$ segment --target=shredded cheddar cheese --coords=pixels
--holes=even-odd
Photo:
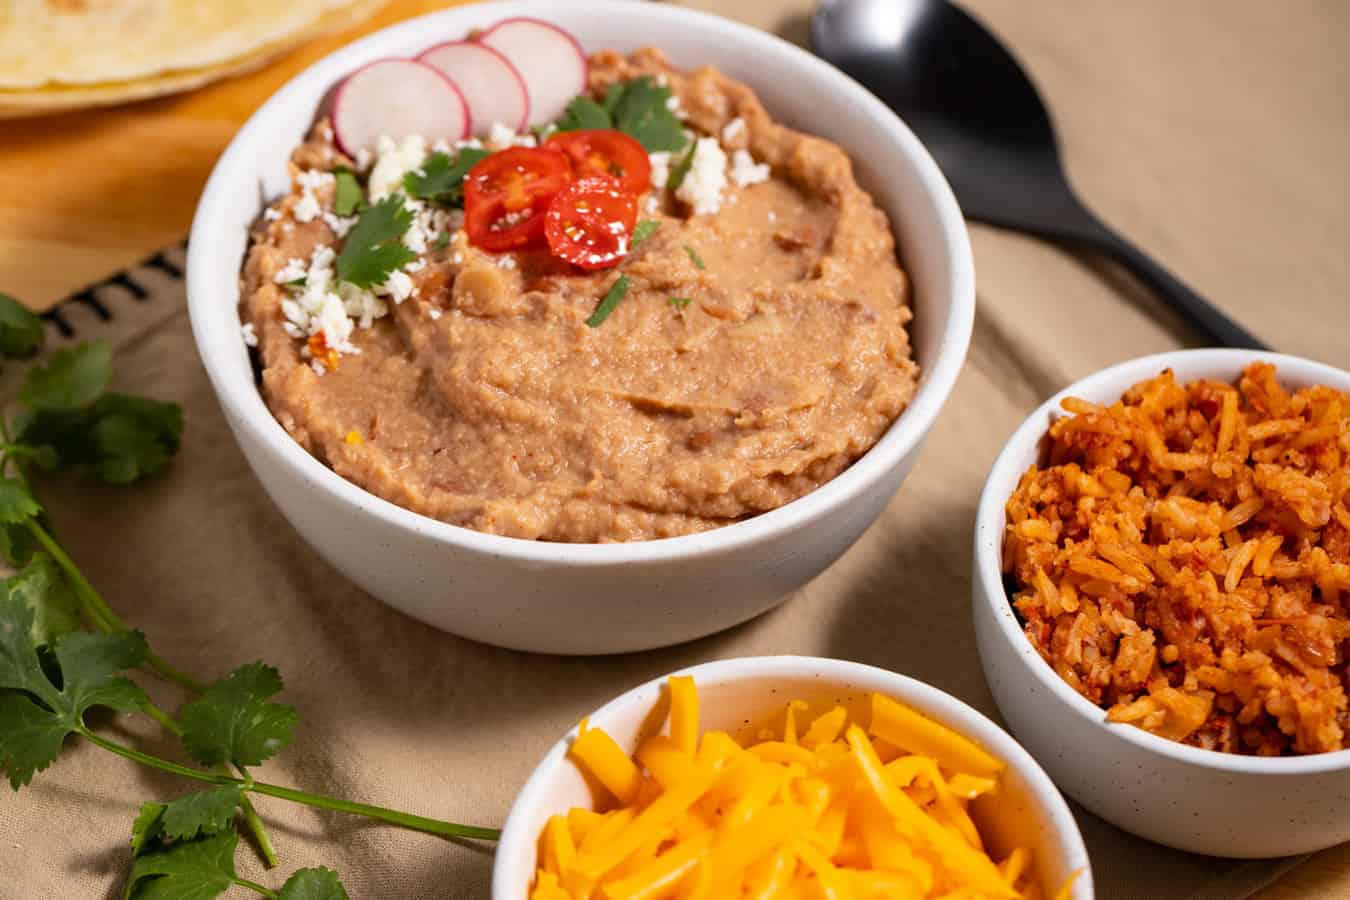
[[[970,740],[889,698],[873,694],[869,727],[850,721],[847,709],[839,705],[806,722],[807,703],[787,703],[781,732],[761,732],[759,741],[743,747],[724,731],[699,732],[699,701],[692,677],[671,677],[667,733],[645,738],[630,758],[609,735],[583,721],[570,756],[614,801],[606,812],[578,809],[549,818],[538,843],[538,869],[529,900],[915,900],[928,897],[946,900],[1041,900],[1032,855],[1020,847],[998,862],[991,857],[968,807],[974,798],[997,792],[1005,765]],[[1057,892],[1054,900],[1067,900],[1072,881]]]

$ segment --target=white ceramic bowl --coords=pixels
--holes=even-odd
[[[1350,840],[1350,750],[1301,757],[1257,758],[1204,750],[1169,741],[1127,724],[1107,724],[1104,711],[1074,691],[1043,661],[1026,640],[1002,583],[1001,548],[1005,525],[1005,505],[1025,470],[1038,459],[1042,439],[1066,395],[1106,404],[1117,401],[1127,388],[1170,367],[1182,383],[1204,377],[1234,382],[1245,364],[1259,359],[1275,363],[1281,383],[1291,387],[1322,383],[1350,392],[1350,372],[1291,356],[1235,350],[1206,349],[1165,353],[1121,363],[1071,385],[1038,408],[1014,434],[993,466],[980,501],[976,523],[973,583],[974,617],[978,648],[987,681],[1011,730],[1065,792],[1107,821],[1149,840],[1187,851],[1227,857],[1272,857],[1310,852]]]
[[[191,234],[187,279],[192,327],[202,360],[236,439],[267,492],[301,535],[338,570],[384,602],[433,625],[479,641],[527,650],[574,654],[631,651],[686,641],[735,625],[767,610],[827,567],[874,521],[909,471],[963,364],[974,316],[974,277],[968,238],[957,204],[934,162],[909,130],[877,100],[840,72],[774,36],[715,17],[657,4],[575,2],[566,4],[486,3],[452,9],[390,27],[325,58],[282,88],[245,125],[222,156],[201,198]],[[589,50],[660,45],[682,66],[711,63],[755,86],[769,109],[781,119],[830,138],[851,150],[860,178],[891,218],[914,291],[913,345],[924,376],[912,404],[872,450],[842,475],[804,498],[756,518],[702,534],[640,543],[577,545],[528,541],[479,533],[426,518],[379,499],[336,475],[297,445],[274,419],[258,394],[240,333],[238,280],[249,225],[259,213],[259,193],[270,198],[287,191],[286,157],[307,129],[323,94],[347,73],[378,57],[413,54],[428,46],[520,13],[539,14],[571,30]]]
[[[1008,765],[999,796],[978,799],[970,809],[990,851],[999,856],[1020,845],[1031,849],[1047,898],[1075,871],[1082,870],[1073,887],[1069,900],[1092,900],[1093,886],[1089,857],[1071,812],[1052,782],[1025,750],[988,718],[956,698],[913,678],[860,663],[813,657],[775,656],[732,659],[700,665],[674,673],[694,676],[700,697],[701,730],[725,730],[740,738],[751,737],[792,698],[811,703],[810,716],[840,703],[865,722],[870,693],[881,693],[906,704],[975,741]],[[592,803],[591,791],[567,753],[578,732],[574,729],[549,751],[519,794],[508,817],[495,857],[492,900],[525,900],[536,868],[537,840],[549,816]],[[604,729],[629,753],[648,735],[648,715],[661,698],[667,675],[630,690],[589,716],[589,726]]]

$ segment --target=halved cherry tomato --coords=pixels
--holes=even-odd
[[[496,252],[520,249],[542,242],[545,213],[553,199],[571,180],[571,165],[562,153],[550,149],[513,147],[491,154],[469,170],[464,180],[465,226],[471,243],[485,250]]]
[[[578,179],[556,195],[545,216],[545,234],[552,254],[583,269],[592,270],[606,268],[619,262],[627,255],[637,215],[637,196],[623,189],[621,182],[612,176],[601,175]]]
[[[645,148],[631,136],[613,129],[595,129],[556,133],[545,142],[544,147],[562,152],[571,160],[576,177],[580,178],[595,175],[606,175],[618,178],[625,190],[634,194],[641,194],[650,188],[650,161]]]

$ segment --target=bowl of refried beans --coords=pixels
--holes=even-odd
[[[196,212],[188,260],[189,307],[197,346],[233,433],[264,488],[293,526],[335,568],[390,606],[458,635],[520,650],[576,654],[634,651],[689,640],[738,624],[778,604],[837,559],[883,511],[910,469],[963,364],[974,316],[974,267],[960,211],[934,162],[902,122],[847,76],[773,36],[708,15],[654,5],[592,1],[534,15],[532,4],[477,4],[404,22],[342,49],[299,75],[250,118],[218,163]]]

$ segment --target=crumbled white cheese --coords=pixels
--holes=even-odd
[[[512,145],[516,136],[516,132],[511,128],[499,122],[494,122],[490,128],[487,140],[488,145],[496,149],[501,149]]]
[[[656,213],[660,211],[661,206],[659,198],[654,194],[652,194],[647,197],[646,204],[646,208],[649,213]]]
[[[676,191],[676,196],[691,206],[695,215],[713,215],[721,208],[722,192],[726,183],[726,154],[714,137],[698,138],[694,148],[692,161],[684,179]]]
[[[426,267],[426,260],[422,258],[418,258],[404,266],[404,271],[410,273],[418,272]]]
[[[650,175],[650,181],[653,187],[660,189],[666,187],[669,177],[671,153],[666,151],[649,153],[649,158],[651,170]]]
[[[433,320],[437,320],[441,317],[442,313],[440,309],[435,307],[431,307],[427,310],[429,318]]]
[[[424,162],[427,156],[425,139],[420,135],[413,134],[396,143],[390,138],[382,136],[377,143],[378,156],[369,178],[367,188],[370,202],[375,202],[402,188],[404,175],[419,168]]]
[[[312,252],[308,267],[304,273],[305,285],[297,292],[281,302],[281,310],[285,320],[282,327],[289,336],[299,339],[321,334],[327,346],[340,353],[360,352],[349,340],[354,326],[342,299],[332,288],[336,253],[330,246],[318,245]],[[293,273],[292,260],[283,271],[280,275]]]
[[[739,187],[743,187],[768,181],[770,176],[770,167],[764,163],[757,164],[749,153],[743,149],[738,149],[733,152],[730,177]]]
[[[263,219],[266,221],[276,221],[282,218],[280,211],[273,207],[268,206],[263,212]]]
[[[682,109],[680,97],[672,94],[666,101],[665,106],[671,112],[678,118],[682,119],[686,118],[686,112]]]
[[[724,145],[731,145],[746,132],[746,124],[743,118],[737,117],[728,122],[724,127],[721,133],[721,140]]]
[[[319,130],[320,138],[326,142],[332,142],[334,135],[330,124],[326,121],[321,123]]]
[[[776,212],[772,210],[769,210],[767,215],[770,223],[776,222],[777,218]]]
[[[391,296],[396,305],[401,303],[414,293],[414,285],[410,276],[399,269],[390,274],[385,282],[376,288],[376,294]]]
[[[307,223],[315,219],[321,213],[321,207],[313,194],[306,193],[292,206],[292,212],[297,222]]]
[[[322,217],[324,221],[333,232],[337,238],[343,238],[355,224],[357,220],[356,216],[344,217],[339,216],[332,212],[324,212]]]
[[[453,146],[456,151],[466,149],[483,149],[483,142],[477,137],[470,138],[457,141]]]
[[[517,268],[517,262],[513,255],[507,254],[502,254],[498,259],[497,265],[503,269],[512,270]],[[619,225],[622,230],[622,223],[615,223]]]
[[[259,343],[254,324],[252,323],[246,323],[241,326],[242,339],[247,347],[257,347]]]
[[[323,363],[318,360],[310,360],[310,366],[317,376],[323,376],[327,370]]]
[[[301,198],[292,206],[292,213],[297,222],[306,223],[318,217],[322,211],[322,207],[317,198],[315,192],[325,185],[333,182],[335,177],[332,173],[315,170],[304,170],[297,173],[296,182],[301,192]]]
[[[452,264],[459,265],[463,263],[463,254],[460,252],[456,252],[452,257]]]
[[[372,292],[348,283],[339,283],[338,292],[347,315],[357,321],[358,326],[364,329],[369,328],[375,319],[380,318],[388,313],[388,305]]]
[[[373,162],[373,156],[371,152],[368,148],[362,147],[357,152],[354,160],[355,166],[358,171],[363,172],[369,169]]]
[[[444,153],[449,154],[451,150],[450,144],[443,138],[439,138],[433,142],[430,149],[434,153]]]
[[[278,284],[287,284],[306,277],[307,269],[306,263],[299,258],[290,258],[280,270],[275,273],[273,280]]]

